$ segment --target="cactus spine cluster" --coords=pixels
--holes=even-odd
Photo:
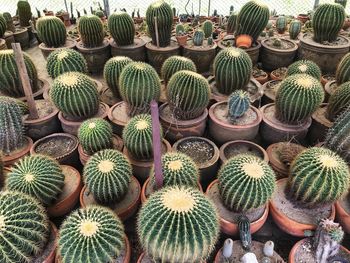
[[[221,168],[218,175],[220,196],[225,206],[232,211],[244,212],[250,209],[260,207],[268,202],[274,192],[275,186],[275,176],[271,167],[264,161],[258,157],[246,154],[242,154],[229,159]],[[252,193],[256,193],[253,196]]]
[[[159,47],[165,47],[170,45],[173,20],[173,13],[171,8],[169,4],[162,0],[158,0],[153,3],[147,8],[146,15],[146,20],[153,44],[156,45],[157,41],[156,40],[156,33],[155,18],[156,16],[159,38]]]
[[[181,56],[172,56],[167,59],[164,62],[161,69],[161,75],[165,83],[168,83],[171,77],[177,72],[183,70],[187,70],[195,72],[197,71],[196,67],[194,63],[191,59]]]
[[[47,156],[41,155],[36,155],[28,156],[22,159],[13,166],[10,173],[8,175],[6,181],[6,187],[8,190],[21,192],[32,196],[36,198],[45,205],[50,205],[62,191],[64,184],[64,175],[61,167],[57,161]]]
[[[41,253],[48,240],[49,234],[49,222],[43,206],[35,199],[23,193],[7,191],[0,192],[0,215],[1,221],[0,250],[0,261],[4,263],[25,262],[33,262],[37,256]]]
[[[234,123],[236,119],[242,117],[248,110],[250,106],[250,102],[249,95],[248,93],[242,90],[238,90],[233,92],[230,96],[228,100],[228,119],[233,123]]]
[[[350,105],[350,81],[348,81],[339,86],[335,91],[330,97],[328,102],[327,111],[327,116],[329,120],[334,121],[335,118]]]
[[[5,95],[13,97],[21,97],[25,96],[20,79],[19,74],[15,60],[14,54],[13,50],[7,49],[9,50],[4,50],[0,51],[0,91]],[[24,52],[23,53],[24,61],[27,71],[29,79],[31,84],[32,92],[35,93],[38,89],[38,74],[35,66],[33,62],[29,56]]]
[[[302,23],[298,20],[294,20],[290,23],[289,28],[289,33],[290,39],[294,39],[293,40],[297,39],[298,36],[301,31],[302,25]]]
[[[207,20],[203,23],[202,27],[205,37],[206,38],[210,38],[208,37],[212,36],[214,26],[213,28],[213,24],[212,21],[208,20]]]
[[[324,99],[324,92],[322,84],[317,80],[311,76],[306,74],[295,74],[288,77],[282,81],[278,90],[276,94],[275,106],[276,112],[276,116],[281,122],[293,124],[303,122],[309,118],[316,109],[320,106]]]
[[[0,16],[0,38],[3,36],[7,28],[7,23],[3,15],[1,13]]]
[[[84,168],[83,175],[85,184],[96,200],[98,202],[104,204],[108,204],[120,201],[126,194],[128,190],[132,174],[132,169],[130,163],[123,154],[116,150],[110,149],[106,149],[98,152],[91,156]]]
[[[122,222],[115,214],[112,210],[99,206],[89,206],[75,211],[66,218],[61,227],[59,232],[58,247],[58,251],[62,263],[66,263],[73,262],[77,263],[90,262],[115,262],[125,248],[124,229]]]
[[[276,28],[279,34],[283,34],[286,31],[287,27],[287,21],[286,17],[282,16],[279,16],[276,21]]]
[[[113,138],[112,128],[110,124],[105,120],[101,118],[93,118],[85,121],[81,124],[79,129],[78,134],[79,141],[85,153],[91,155],[101,150],[106,149],[113,148],[113,142],[112,138]]]
[[[78,26],[78,30],[81,38],[81,40],[84,46],[89,48],[101,46],[103,42],[105,34],[102,22],[100,18],[94,15],[85,15],[87,16],[82,16],[79,20]]]
[[[104,71],[103,74],[109,88],[112,92],[113,96],[116,98],[120,98],[119,89],[119,80],[121,73],[125,66],[129,64],[133,60],[128,57],[120,56],[115,56],[117,57],[113,57],[107,61],[104,67]]]
[[[47,71],[50,77],[54,79],[60,75],[66,72],[76,72],[87,73],[87,63],[84,57],[78,52],[72,49],[66,48],[62,48],[64,49],[59,49],[54,51],[48,56],[47,61]]]
[[[71,118],[76,119],[81,119],[90,117],[94,115],[98,112],[99,106],[99,102],[98,93],[95,82],[88,76],[78,72],[68,72],[59,76],[54,80],[52,88],[50,90],[50,97],[52,101],[59,110],[65,115]]]
[[[331,42],[336,40],[341,29],[342,29],[345,18],[345,11],[342,5],[337,4],[329,3],[331,4],[325,3],[327,4],[322,4],[318,7],[314,13],[312,21],[312,25],[314,33],[314,40],[319,43],[326,41]]]
[[[202,46],[204,40],[205,34],[203,31],[204,30],[199,29],[197,30],[196,30],[193,36],[193,40],[192,38],[193,44],[195,46]]]
[[[190,188],[174,186],[172,187],[166,187],[152,194],[140,211],[137,224],[138,234],[141,245],[146,253],[155,260],[162,262],[198,262],[205,261],[213,249],[219,234],[219,222],[217,213],[213,204],[198,190]]]
[[[228,19],[227,22],[227,33],[234,33],[236,29],[237,23],[237,14],[231,14]]]
[[[216,82],[216,87],[219,92],[223,94],[228,95],[234,91],[240,89],[245,89],[251,77],[252,71],[252,62],[248,54],[244,50],[237,48],[227,48],[219,52],[214,61],[214,74]]]
[[[344,83],[345,82],[350,81],[350,53],[347,53],[342,59],[338,65],[336,73],[336,80],[338,85],[340,85]]]
[[[20,26],[25,27],[31,26],[30,25],[29,21],[33,18],[32,17],[31,7],[27,0],[19,0],[17,3],[17,8],[20,24]]]
[[[154,100],[158,101],[160,96],[161,83],[158,75],[154,68],[148,64],[141,62],[132,62],[124,67],[120,76],[119,83],[119,88],[120,94],[124,101],[126,101],[129,106],[130,110],[130,114],[133,115],[140,112],[145,113],[149,111],[149,106],[151,101]]]
[[[134,43],[134,39],[135,31],[134,22],[130,15],[125,12],[121,12],[119,13],[113,13],[108,19],[108,27],[111,34],[115,42],[118,46],[122,46],[131,45]]]
[[[39,18],[36,23],[37,32],[40,39],[47,47],[52,47],[56,48],[65,45],[66,39],[66,28],[62,20],[57,17],[53,16],[46,16]]]
[[[245,34],[250,35],[255,42],[262,31],[263,31],[267,24],[270,16],[269,9],[266,5],[259,1],[252,0],[246,3],[241,9],[238,15],[237,19],[236,36]]]
[[[209,84],[207,80],[201,75],[195,72],[184,70],[176,73],[172,76],[168,84],[167,89],[167,96],[170,107],[174,113],[174,116],[179,119],[185,120],[197,118],[203,113],[209,102],[211,90]]]
[[[312,61],[308,60],[300,60],[293,63],[289,66],[287,71],[286,74],[287,77],[296,74],[307,74],[313,77],[318,80],[322,79],[321,78],[321,75],[322,73],[318,65]]]
[[[332,203],[339,199],[342,195],[348,191],[350,180],[350,176],[348,167],[345,161],[338,155],[329,149],[318,147],[314,147],[306,150],[299,154],[293,162],[290,168],[290,175],[288,181],[288,187],[291,198],[307,206],[312,207],[321,204],[325,204]]]

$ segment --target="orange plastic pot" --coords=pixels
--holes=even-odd
[[[244,49],[247,49],[251,47],[252,45],[253,40],[251,36],[247,35],[240,35],[236,37],[236,47]]]

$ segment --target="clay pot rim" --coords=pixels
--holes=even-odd
[[[142,39],[140,37],[136,37],[135,35],[134,39],[134,43],[130,45],[122,46],[118,46],[112,36],[109,40],[108,40],[111,47],[126,50],[135,50],[133,49],[144,47],[146,44],[146,42]]]
[[[261,43],[262,47],[267,49],[271,51],[273,51],[279,53],[292,53],[298,50],[299,47],[298,46],[295,42],[284,38],[280,38],[281,42],[282,41],[288,42],[293,44],[293,47],[289,49],[278,49],[270,46],[265,43],[271,39],[265,39],[261,41]]]
[[[45,90],[49,89],[50,85],[48,81],[46,79],[38,78],[39,90],[34,93],[33,94],[34,99],[35,97],[39,97],[41,95],[45,92]],[[16,99],[26,102],[27,100],[25,96],[21,97],[16,98]]]
[[[146,46],[145,44],[147,50],[159,52],[168,52],[179,49],[180,47],[180,45],[175,41],[171,40],[171,44],[165,47],[159,47],[159,48],[155,45],[153,45],[152,41],[147,43]]]
[[[188,43],[182,47],[184,48],[182,49],[185,49],[189,51],[202,52],[208,52],[216,49],[217,48],[217,44],[214,42],[213,41],[213,45],[209,46],[200,46],[188,45]],[[192,40],[188,40],[188,42],[190,41]]]
[[[328,93],[330,95],[332,95],[331,91],[331,87],[333,84],[337,84],[336,81],[337,80],[331,80],[333,81],[329,81],[326,83],[324,88],[327,94]]]
[[[275,71],[279,70],[281,68],[277,68],[279,69],[276,69],[272,71],[271,71],[270,75],[271,79],[271,81],[283,81],[284,78],[278,77],[275,73]]]
[[[39,44],[39,48],[42,50],[49,51],[53,51],[59,49],[65,48],[69,48],[71,49],[75,47],[77,43],[75,40],[68,38],[67,38],[64,45],[63,46],[55,47],[47,47],[45,43],[43,42]]]
[[[147,253],[143,251],[139,256],[136,263],[141,263],[146,254]],[[206,263],[206,261],[202,261],[199,263]]]
[[[83,44],[82,40],[78,41],[77,40],[76,46],[79,51],[84,53],[85,52],[89,52],[98,51],[109,47],[109,42],[107,38],[104,38],[104,39],[101,45],[97,47],[85,47]]]
[[[13,156],[10,152],[10,155],[3,155],[3,160],[5,166],[6,164],[7,163],[12,162],[24,156],[28,153],[30,152],[30,150],[33,146],[33,141],[30,137],[26,136],[23,136],[24,140],[26,140],[27,144],[28,145],[21,150],[21,151],[14,155]]]
[[[326,120],[330,122],[330,125],[331,126],[328,126],[329,123],[327,123],[323,122],[323,120],[319,118],[317,114],[315,114],[319,112],[318,111],[324,108],[327,108],[329,103],[321,103],[321,104],[312,115],[311,117],[313,121],[317,121],[322,124],[329,127],[326,127],[329,128],[331,127],[333,123],[332,121],[328,119],[327,115],[327,111],[325,111],[326,114],[324,115],[325,119]]]
[[[323,45],[314,41],[313,38],[314,33],[305,33],[300,35],[299,34],[299,39],[302,44],[307,45],[312,47],[321,49],[329,51],[331,50],[333,51],[337,51],[340,49],[347,49],[347,53],[350,46],[350,40],[344,36],[338,35],[338,37],[343,39],[348,42],[346,43],[348,44],[339,45],[335,46]],[[312,35],[312,37],[307,40],[306,37],[306,35]],[[310,40],[312,41],[309,41]]]
[[[35,125],[46,122],[52,119],[58,115],[59,110],[52,104],[53,110],[53,112],[48,115],[47,115],[43,117],[39,117],[38,119],[34,119],[28,120],[27,117],[24,121],[25,126],[26,125],[30,125],[37,124]]]
[[[246,34],[243,34],[235,36],[236,40],[236,47],[244,49],[249,49],[251,46],[253,42],[253,38],[250,35]],[[246,38],[247,39],[250,39],[247,41],[250,41],[250,43],[249,47],[247,47],[244,45],[237,46],[238,41],[239,42],[239,43],[243,42],[247,42]],[[237,40],[240,38],[245,38],[245,41],[239,41]]]
[[[281,163],[277,162],[276,162],[274,158],[269,158],[269,162],[274,165],[273,166],[273,167],[278,169],[281,174],[283,170],[285,174],[286,171],[286,168],[288,167],[282,166],[281,167]],[[267,147],[266,151],[268,155],[268,156],[272,156],[273,149],[274,151],[278,145],[286,142],[277,142],[279,143],[274,143],[268,146],[268,149]],[[287,168],[287,172],[288,174],[288,170]]]
[[[119,125],[124,126],[126,125],[126,122],[120,122],[119,119],[114,118],[114,117],[113,113],[116,108],[122,106],[120,105],[125,104],[127,108],[128,106],[126,102],[122,100],[122,101],[117,102],[117,103],[110,107],[107,113],[108,119],[111,121],[109,122],[115,123]]]

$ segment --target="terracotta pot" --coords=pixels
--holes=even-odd
[[[112,125],[113,131],[116,135],[122,136],[123,129],[128,122],[131,118],[128,114],[128,106],[126,102],[122,101],[120,101],[110,108],[108,112],[108,118]]]
[[[328,130],[333,124],[333,122],[328,119],[327,116],[327,108],[328,104],[327,103],[323,103],[312,115],[312,123],[309,130],[308,136],[311,143],[313,145],[324,141]]]
[[[269,76],[265,71],[264,74],[261,76],[254,77],[255,79],[256,80],[262,85],[266,83],[269,79]]]
[[[22,49],[26,49],[29,48],[30,44],[29,39],[29,34],[27,28],[20,27],[22,28],[16,29],[16,30],[13,34],[15,41],[16,42],[20,43]]]
[[[117,56],[125,56],[130,58],[135,61],[142,61],[142,62],[146,61],[146,52],[145,48],[146,42],[140,38],[135,38],[133,44],[131,45],[123,46],[119,46],[115,43],[114,39],[110,39],[109,44],[110,42],[112,57]]]
[[[39,259],[40,259],[44,260],[40,262],[45,263],[54,263],[55,261],[57,247],[58,231],[57,227],[51,222],[50,223],[50,230],[52,235],[54,236],[53,241],[53,246],[50,241],[44,248],[44,250],[41,255],[40,255],[33,261],[35,262]],[[47,249],[50,249],[50,251],[47,251]]]
[[[109,88],[110,87],[105,87],[99,92],[100,94],[100,100],[105,103],[110,107],[111,107],[117,103],[121,101],[121,99],[119,98],[114,97],[113,93],[112,92]]]
[[[58,47],[59,48],[51,47],[47,47],[44,42],[39,45],[39,48],[41,51],[45,59],[54,51],[58,49],[63,48],[75,49],[77,43],[76,41],[71,39],[67,39],[64,46]]]
[[[337,220],[341,225],[344,231],[348,234],[350,234],[350,213],[343,207],[347,207],[343,204],[346,202],[349,202],[349,195],[348,193],[347,199],[342,200],[335,203],[336,213],[336,218]]]
[[[80,173],[74,168],[66,165],[62,165],[63,172],[65,176],[65,182],[62,193],[58,197],[56,201],[52,205],[47,208],[48,215],[51,217],[60,217],[66,215],[72,211],[78,202],[80,193],[83,185]]]
[[[20,148],[13,151],[8,155],[3,155],[2,161],[4,166],[11,166],[19,160],[25,156],[29,155],[31,147],[33,146],[33,141],[30,137],[24,136],[24,143],[23,147]]]
[[[321,78],[321,82],[324,87],[325,87],[328,82],[332,80],[327,79],[329,78],[333,78],[333,80],[335,80],[335,76],[334,75],[324,74],[326,75],[322,75]],[[328,98],[327,99],[328,101]]]
[[[148,63],[155,68],[158,73],[160,75],[161,67],[166,59],[172,56],[176,55],[180,55],[180,47],[176,42],[172,41],[170,45],[166,47],[158,47],[154,45],[150,42],[146,44]]]
[[[262,98],[262,106],[266,105],[267,104],[274,103],[275,101],[276,93],[280,83],[283,82],[280,80],[273,80],[266,82],[262,87],[264,94]]]
[[[14,33],[11,31],[6,31],[3,37],[5,40],[7,47],[7,49],[11,49],[13,47],[11,46],[13,42],[14,44],[15,42]]]
[[[137,263],[145,263],[154,262],[156,261],[152,261],[154,260],[148,256],[147,256],[145,252],[143,252],[138,258]],[[205,261],[201,261],[200,263],[206,263]]]
[[[281,76],[277,74],[277,70],[280,70],[278,69],[275,70],[270,73],[270,78],[273,80],[282,81],[285,77],[286,76]]]
[[[50,85],[48,81],[44,79],[39,78],[38,81],[38,90],[34,93],[33,94],[34,99],[41,99],[43,98],[43,94],[45,90],[50,88]],[[23,97],[16,98],[19,100],[24,101],[22,102],[27,102],[27,98],[25,96]]]
[[[184,36],[176,36],[177,43],[181,46],[185,46],[187,43],[188,36],[186,35],[182,35]]]
[[[256,118],[248,124],[240,125],[231,124],[226,118],[227,114],[227,101],[218,102],[211,106],[209,110],[209,133],[215,142],[219,145],[221,145],[229,141],[240,140],[253,140],[257,135],[259,130],[259,126],[262,120],[262,115],[260,111],[254,107],[250,105],[250,112],[256,116]]]
[[[247,35],[238,35],[240,36],[236,36],[236,47],[244,49],[247,49],[251,47],[253,40],[251,36]]]
[[[306,14],[299,14],[297,18],[299,20],[304,24],[305,22],[309,20],[309,16]]]

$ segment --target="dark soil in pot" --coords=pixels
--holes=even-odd
[[[264,94],[262,98],[262,106],[270,103],[274,103],[275,101],[276,93],[280,85],[281,81],[282,80],[273,80],[266,82],[263,86]]]
[[[183,153],[191,157],[195,163],[199,165],[209,161],[211,160],[214,154],[214,150],[212,146],[205,141],[203,140],[187,140],[180,144],[178,145],[177,150],[178,151]]]
[[[294,44],[289,41],[285,41],[284,39],[279,39],[281,44],[280,46],[275,46],[274,43],[275,38],[269,38],[264,41],[264,42],[266,46],[274,48],[274,49],[285,50],[293,49],[295,46]]]
[[[53,223],[50,222],[50,234],[46,245],[43,250],[33,261],[33,263],[53,263],[55,258],[57,245],[57,240],[56,240],[58,233],[58,231],[56,227]]]

